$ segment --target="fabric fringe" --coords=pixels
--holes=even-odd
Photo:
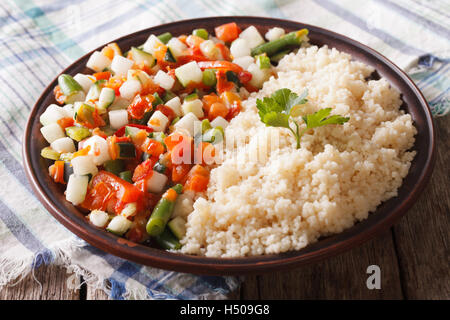
[[[131,300],[176,299],[176,297],[168,294],[150,290],[141,285],[125,284],[116,281],[112,278],[105,278],[95,274],[73,262],[70,255],[76,250],[82,249],[87,244],[83,240],[76,238],[72,238],[55,244],[53,248],[40,252],[22,257],[0,257],[0,290],[6,287],[14,287],[31,273],[34,279],[40,286],[42,291],[42,286],[38,279],[34,275],[35,270],[43,265],[53,265],[65,267],[68,273],[73,273],[68,277],[67,288],[70,290],[79,290],[84,283],[95,290],[99,289],[106,293],[110,299]],[[227,299],[226,293],[219,290],[213,290],[210,292],[198,295],[197,299],[215,299],[219,300]],[[81,275],[83,282],[79,281]]]

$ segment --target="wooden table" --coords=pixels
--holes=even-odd
[[[438,134],[438,150],[436,166],[430,183],[415,205],[398,224],[383,234],[359,247],[340,255],[318,263],[298,268],[289,272],[283,272],[247,277],[239,292],[232,293],[229,298],[240,299],[450,299],[450,269],[449,265],[450,223],[450,116],[436,119]],[[13,287],[8,287],[0,291],[0,299],[61,299],[78,300],[105,299],[109,298],[103,292],[84,285],[80,290],[68,290],[67,279],[81,281],[61,267],[49,266],[39,268],[34,275],[41,283],[43,289],[30,275]],[[367,266],[375,264],[381,268],[381,289],[368,290],[365,282],[369,276],[366,272]]]

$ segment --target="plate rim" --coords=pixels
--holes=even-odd
[[[379,222],[369,226],[361,232],[352,235],[348,233],[352,226],[339,234],[348,234],[347,238],[315,250],[308,249],[315,244],[311,244],[300,250],[277,254],[234,258],[214,258],[173,253],[133,243],[125,239],[113,236],[103,230],[94,228],[86,223],[88,227],[75,223],[73,219],[49,199],[34,172],[29,149],[31,145],[29,139],[34,119],[45,99],[52,90],[58,76],[66,72],[91,55],[95,51],[101,49],[106,43],[78,58],[55,77],[43,91],[30,111],[23,136],[22,149],[22,155],[25,173],[38,199],[50,213],[54,217],[69,230],[95,247],[122,258],[146,265],[174,271],[199,274],[220,275],[252,274],[287,269],[292,267],[315,262],[338,254],[360,245],[386,230],[400,219],[416,201],[430,180],[436,159],[436,131],[430,108],[421,91],[408,75],[393,62],[377,51],[359,42],[344,35],[319,27],[292,20],[253,16],[215,16],[181,20],[155,26],[137,31],[107,42],[118,42],[145,32],[149,34],[154,30],[163,29],[180,24],[192,23],[192,25],[211,20],[227,22],[263,24],[268,22],[283,25],[289,24],[304,27],[336,38],[359,48],[382,61],[393,71],[399,75],[404,83],[409,87],[420,102],[426,117],[425,121],[430,135],[430,143],[428,147],[426,163],[421,173],[417,179],[418,183],[402,202],[401,207],[391,212]],[[91,233],[92,229],[97,232]]]

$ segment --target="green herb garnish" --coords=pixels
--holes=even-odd
[[[306,98],[308,93],[306,89],[300,96],[286,88],[278,90],[271,95],[271,97],[265,97],[263,100],[257,99],[256,104],[261,121],[267,125],[265,126],[282,127],[289,129],[295,137],[297,142],[297,149],[300,148],[300,140],[303,134],[309,129],[331,124],[341,124],[341,125],[349,120],[349,118],[338,115],[329,116],[331,112],[332,108],[325,108],[313,113],[302,117],[306,125],[307,126],[300,131],[299,124],[292,118],[299,115],[303,104],[307,102]],[[290,120],[294,123],[296,130],[294,131],[290,126]]]

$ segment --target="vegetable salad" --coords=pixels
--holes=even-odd
[[[213,35],[204,29],[194,29],[191,34],[175,36],[169,33],[150,35],[146,42],[125,52],[114,42],[91,54],[86,66],[94,72],[88,74],[60,75],[54,91],[55,99],[61,105],[51,104],[40,117],[42,135],[50,145],[41,150],[41,156],[52,161],[48,171],[53,180],[66,186],[65,197],[73,204],[89,211],[87,218],[94,225],[135,242],[156,243],[164,249],[180,249],[180,241],[185,235],[185,219],[174,212],[177,199],[181,193],[192,197],[208,188],[211,163],[205,161],[206,153],[214,158],[217,144],[223,140],[225,130],[230,120],[241,111],[241,101],[252,92],[259,90],[273,73],[273,67],[283,56],[299,46],[308,33],[306,29],[286,34],[282,28],[272,28],[265,35],[267,42],[253,25],[242,31],[234,22],[216,27]]]

